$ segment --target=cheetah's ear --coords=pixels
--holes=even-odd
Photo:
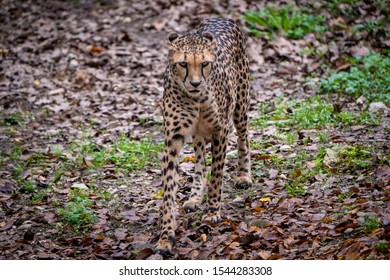
[[[176,41],[179,36],[178,33],[174,32],[170,32],[167,37],[167,41],[168,45],[172,45],[174,42],[175,41]]]
[[[207,41],[208,45],[213,45],[215,43],[215,39],[214,35],[210,32],[206,32],[201,35],[203,35],[203,39],[204,37]]]

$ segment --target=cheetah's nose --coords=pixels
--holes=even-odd
[[[197,87],[201,84],[200,80],[199,82],[196,82],[190,81],[191,85],[196,88]]]

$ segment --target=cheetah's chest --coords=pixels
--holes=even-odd
[[[210,139],[213,134],[219,129],[219,124],[217,116],[213,114],[202,112],[200,112],[199,116],[198,121],[195,126],[194,135],[197,135],[203,137],[207,139]]]

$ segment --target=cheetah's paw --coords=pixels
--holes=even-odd
[[[185,202],[183,205],[184,211],[187,213],[196,211],[198,209],[199,205],[197,202],[189,200],[190,201]]]
[[[168,239],[160,239],[157,244],[154,251],[157,253],[164,255],[167,255],[172,254],[172,248],[174,244],[175,243],[171,240],[175,238],[170,238]]]
[[[252,181],[250,177],[248,176],[239,176],[236,178],[236,182],[235,187],[238,189],[246,189],[252,187]]]
[[[220,222],[222,220],[220,214],[218,213],[208,213],[204,215],[202,219],[205,223],[211,223],[216,224]]]

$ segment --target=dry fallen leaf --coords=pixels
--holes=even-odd
[[[262,202],[269,202],[272,200],[268,197],[265,197],[258,199]]]
[[[262,250],[261,249],[259,253],[258,251],[258,256],[264,260],[268,260],[271,257],[272,253],[271,251]]]
[[[346,249],[345,255],[344,253],[344,258],[347,260],[356,260],[360,259],[360,250],[362,245],[359,243],[355,243],[351,245]]]
[[[8,219],[5,221],[1,222],[0,227],[1,225],[0,230],[0,231],[4,231],[10,229],[12,226],[14,222],[14,220],[12,219]]]
[[[153,255],[154,252],[153,251],[151,248],[145,248],[141,250],[137,253],[136,260],[144,260],[148,258]]]
[[[375,173],[374,178],[376,179],[379,184],[379,185],[384,186],[389,184],[390,180],[390,167],[386,165],[383,165],[379,167]]]
[[[89,50],[91,53],[98,54],[102,53],[104,50],[104,48],[94,45],[92,45]]]
[[[183,162],[187,162],[185,163],[189,162],[193,162],[193,164],[196,160],[195,157],[185,157],[184,159],[183,157]]]
[[[275,169],[272,169],[269,171],[270,179],[275,179],[277,176],[279,171]]]

